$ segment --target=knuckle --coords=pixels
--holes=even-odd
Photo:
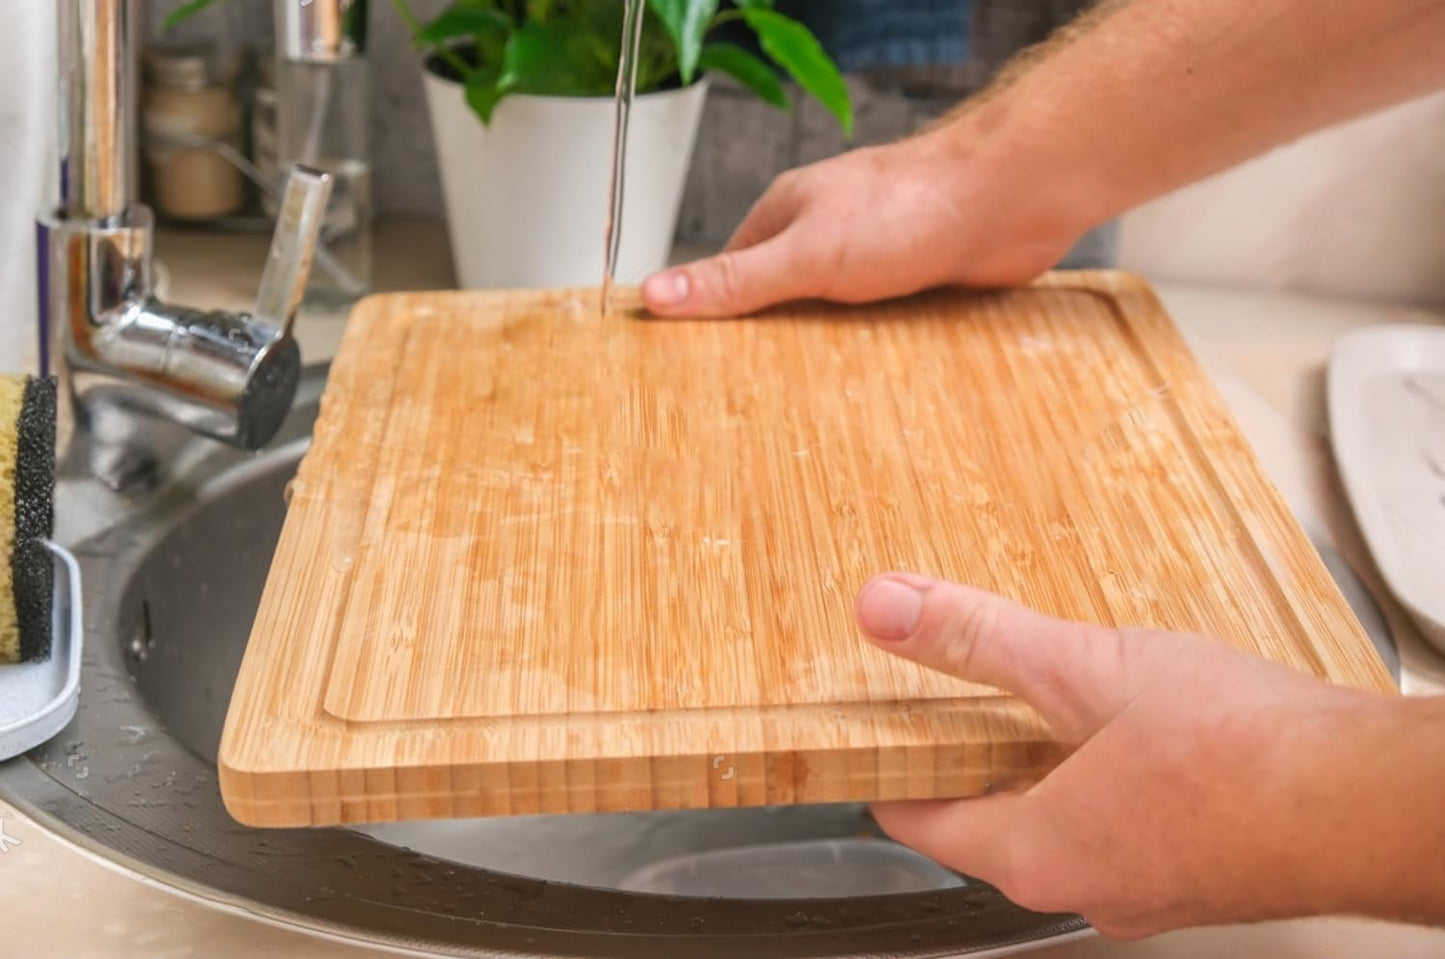
[[[987,661],[997,628],[999,618],[997,609],[991,603],[976,603],[954,612],[945,626],[941,640],[946,661],[952,671],[963,678],[977,675],[982,665]]]
[[[744,283],[737,256],[723,255],[716,259],[710,280],[712,297],[721,305],[731,306],[743,299]]]
[[[768,195],[776,195],[783,196],[794,193],[800,190],[806,181],[804,173],[798,169],[790,169],[779,174],[774,178],[767,192]]]

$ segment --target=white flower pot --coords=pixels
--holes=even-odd
[[[612,99],[511,95],[500,101],[488,127],[467,107],[461,85],[425,71],[425,88],[440,167],[458,283],[464,288],[510,288],[597,286],[602,280],[614,117]],[[638,96],[633,103],[628,144],[618,283],[636,283],[667,263],[706,93],[705,81],[681,89]]]

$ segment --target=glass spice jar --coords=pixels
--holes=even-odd
[[[150,199],[162,216],[177,220],[208,220],[235,212],[244,202],[244,185],[240,171],[214,147],[217,143],[238,149],[241,138],[240,108],[230,88],[212,78],[204,46],[155,46],[145,53],[146,82],[142,112],[142,126]]]

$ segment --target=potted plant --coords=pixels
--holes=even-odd
[[[596,285],[603,272],[617,73],[627,0],[454,0],[434,19],[422,21],[407,0],[391,0],[423,56],[425,91],[436,145],[458,280],[463,288]],[[786,109],[785,75],[831,110],[847,135],[852,133],[852,107],[841,75],[810,30],[775,10],[771,0],[646,0],[628,142],[617,280],[634,283],[667,261],[711,72],[729,74],[765,101]],[[762,56],[723,38],[727,33],[752,35]],[[192,0],[192,12],[216,0]]]
[[[405,0],[392,0],[424,55],[424,79],[459,281],[465,287],[575,286],[596,284],[602,274],[616,84],[625,9],[624,0],[456,0],[432,21],[420,23]],[[723,7],[718,0],[647,0],[637,63],[637,94],[631,109],[617,278],[630,283],[666,265],[711,71],[729,74],[770,104],[788,106],[779,68],[834,113],[844,130],[851,133],[852,115],[847,90],[838,71],[808,28],[772,9],[772,0],[741,0]],[[729,22],[751,31],[766,60],[716,36]]]

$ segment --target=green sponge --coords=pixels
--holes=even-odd
[[[0,375],[0,565],[0,663],[42,659],[49,655],[54,567],[46,542],[52,533],[55,473],[56,387],[55,380]]]

